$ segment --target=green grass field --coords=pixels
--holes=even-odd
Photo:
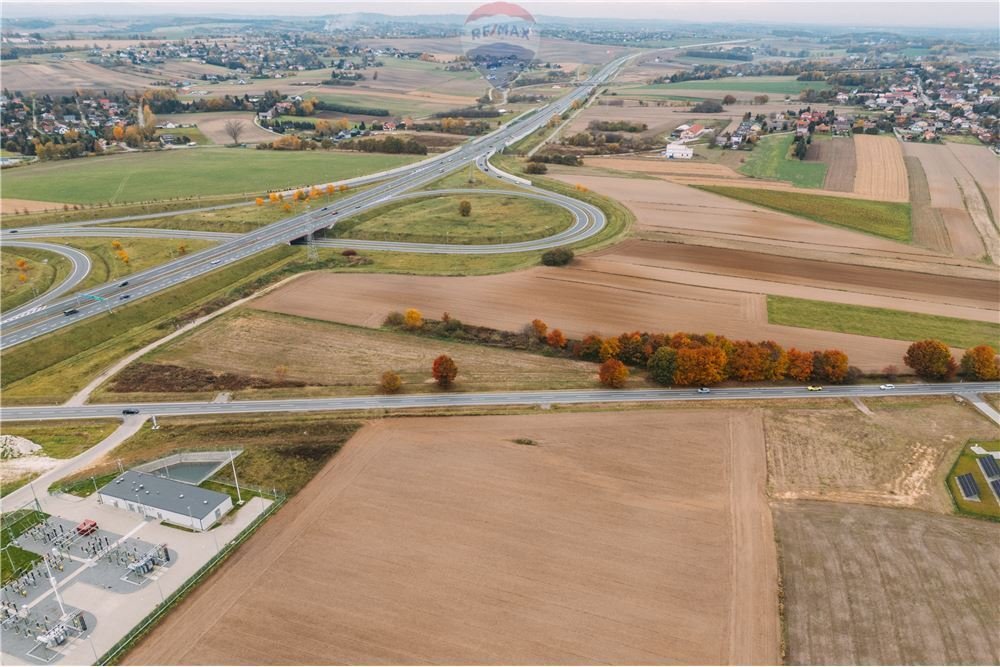
[[[693,90],[716,91],[720,93],[731,92],[739,92],[774,95],[797,95],[806,89],[825,90],[830,86],[824,81],[798,81],[792,76],[749,76],[747,77],[728,77],[716,79],[692,81],[631,87],[623,90],[648,94],[662,92],[668,94],[676,90]]]
[[[946,484],[959,513],[988,518],[995,521],[1000,521],[1000,508],[977,461],[980,457],[971,451],[971,444],[977,444],[989,451],[1000,451],[1000,440],[992,441],[976,441],[968,443],[962,450],[947,477]],[[972,474],[979,488],[980,501],[966,500],[963,496],[956,480],[957,476],[967,473]]]
[[[855,334],[907,341],[935,338],[955,347],[968,348],[983,344],[995,345],[1000,338],[1000,324],[887,309],[769,295],[767,299],[769,323],[804,328]]]
[[[759,141],[746,161],[739,169],[741,173],[756,178],[781,180],[791,183],[799,187],[822,188],[825,178],[828,165],[821,162],[807,162],[788,155],[794,138],[791,134],[764,137]]]
[[[180,197],[246,193],[249,198],[270,189],[288,188],[356,177],[404,165],[417,160],[415,156],[388,155],[322,151],[290,152],[226,148],[201,148],[194,150],[149,152],[41,163],[5,172],[3,187],[4,197],[75,203],[133,202]]]
[[[15,308],[46,292],[54,285],[63,281],[70,271],[71,265],[69,261],[60,255],[30,248],[8,247],[0,248],[0,270],[3,274],[0,278],[0,312]],[[24,274],[28,279],[24,282],[20,282],[21,269],[16,265],[20,259],[28,263]]]
[[[13,575],[26,569],[34,563],[41,560],[41,556],[8,543],[37,524],[45,520],[49,515],[37,510],[26,510],[22,509],[0,515],[0,542],[3,546],[3,554],[0,560],[0,584],[6,584]]]
[[[823,223],[850,229],[908,243],[911,239],[910,204],[896,203],[775,190],[743,188],[726,186],[695,185],[700,189]]]
[[[8,422],[4,428],[5,434],[27,438],[41,446],[45,456],[62,459],[71,458],[85,451],[111,434],[120,424],[118,420],[105,419],[103,420],[80,420],[25,422]]]
[[[226,196],[208,197],[193,197],[180,199],[164,200],[141,204],[121,204],[112,206],[96,205],[85,205],[76,210],[58,210],[26,214],[6,215],[0,218],[0,228],[24,228],[46,224],[54,224],[141,215],[199,208],[223,204],[249,202],[250,198],[245,195],[239,194]]]
[[[467,195],[434,196],[425,199],[399,201],[348,219],[338,224],[331,232],[338,238],[405,241],[409,242],[475,244],[517,242],[547,237],[567,229],[573,222],[572,215],[567,210],[549,203],[522,197],[475,193]],[[471,214],[466,218],[459,214],[459,203],[464,200],[471,204]]]

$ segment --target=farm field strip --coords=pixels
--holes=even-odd
[[[856,156],[856,172],[853,191],[868,199],[895,202],[909,202],[909,192],[907,175],[900,143],[895,137],[863,135],[856,134],[853,138]]]
[[[633,413],[385,420],[364,427],[297,497],[245,545],[239,557],[191,595],[127,657],[126,664],[189,662],[193,656],[214,663],[250,662],[265,664],[278,659],[313,665],[336,655],[346,662],[428,662],[504,664],[585,662],[658,663],[672,661],[713,663],[774,663],[778,658],[776,569],[764,486],[765,466],[759,414],[727,415],[706,422],[703,412]],[[607,446],[627,422],[629,441]],[[664,443],[663,428],[667,422],[678,436]]]

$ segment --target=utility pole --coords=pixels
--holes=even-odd
[[[235,485],[237,490],[238,500],[238,506],[243,504],[235,466],[235,462],[234,457],[231,450],[227,450],[230,456],[230,461],[232,468],[234,479]]]

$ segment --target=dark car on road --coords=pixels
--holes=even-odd
[[[126,408],[122,410],[122,414],[125,415],[132,415],[139,414],[139,410],[135,408]]]

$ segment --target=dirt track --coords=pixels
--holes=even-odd
[[[752,411],[718,412],[706,420],[704,410],[615,413],[388,420],[364,427],[307,487],[259,531],[226,566],[193,593],[127,657],[128,664],[669,664],[775,664],[779,659],[775,552],[765,492],[765,466],[760,415]],[[537,445],[515,445],[515,438],[531,438]]]
[[[984,521],[935,515],[918,511],[821,502],[801,501],[774,504],[775,522],[780,543],[788,641],[788,664],[927,664],[997,664],[1000,660],[995,630],[1000,596],[1000,558],[996,546],[1000,539],[1000,526]]]

